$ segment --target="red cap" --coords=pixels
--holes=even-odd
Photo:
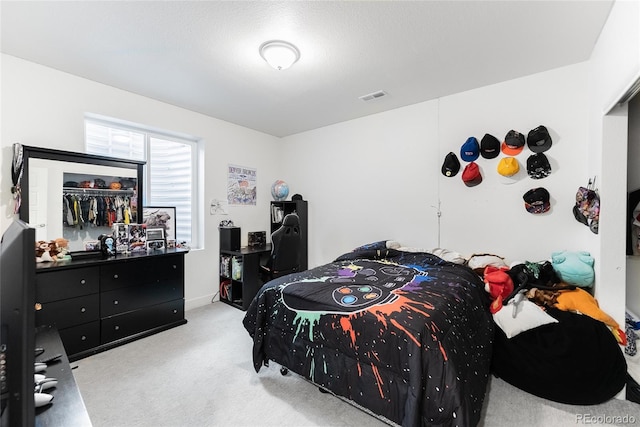
[[[462,174],[462,179],[465,184],[470,187],[480,184],[482,181],[482,176],[479,169],[478,165],[474,162],[470,162],[470,163],[466,165],[464,170]]]

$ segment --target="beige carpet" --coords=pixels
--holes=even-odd
[[[329,394],[320,393],[316,387],[295,374],[281,375],[275,363],[255,374],[251,360],[251,339],[240,323],[245,313],[222,303],[218,302],[186,312],[187,324],[75,362],[74,374],[94,427],[271,426],[385,426],[383,422]],[[489,384],[481,427],[504,426],[640,425],[640,405],[628,401],[614,399],[602,405],[586,406],[564,405],[535,397],[513,387],[494,377]]]

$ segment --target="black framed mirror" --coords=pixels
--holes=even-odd
[[[68,240],[68,249],[70,253],[89,252],[94,251],[100,235],[112,233],[112,223],[117,222],[137,223],[142,221],[143,209],[143,169],[145,162],[29,146],[23,146],[23,173],[21,185],[22,202],[19,213],[20,219],[30,224],[36,231],[36,241],[48,241],[60,238]]]

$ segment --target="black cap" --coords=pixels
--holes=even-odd
[[[512,148],[517,148],[525,146],[525,140],[524,135],[519,132],[514,130],[510,130],[505,136],[505,141],[504,141],[506,145]]]
[[[297,194],[294,194],[291,198],[292,201],[299,200],[303,200],[303,199],[302,195],[295,193]]]
[[[487,133],[484,136],[481,141],[480,148],[480,153],[483,158],[488,159],[492,159],[496,157],[500,154],[500,147],[501,143],[497,138],[492,135]]]
[[[456,176],[460,169],[460,163],[455,153],[449,152],[445,157],[441,170],[443,175],[447,177],[451,177]]]
[[[529,176],[533,179],[541,179],[547,177],[551,172],[551,167],[548,159],[544,153],[537,153],[528,157],[527,162],[527,171]]]
[[[540,214],[546,212],[550,209],[550,194],[544,187],[539,187],[528,190],[523,196],[523,199],[525,203],[525,208],[529,213],[536,214]]]
[[[548,150],[552,144],[552,140],[550,135],[546,127],[542,125],[540,125],[528,133],[527,144],[530,150],[535,153],[541,153]]]

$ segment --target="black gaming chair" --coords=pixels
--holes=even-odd
[[[272,248],[271,254],[266,264],[261,267],[262,279],[265,282],[300,270],[300,257],[301,235],[298,215],[294,213],[285,215],[280,228],[273,232],[271,236]]]

